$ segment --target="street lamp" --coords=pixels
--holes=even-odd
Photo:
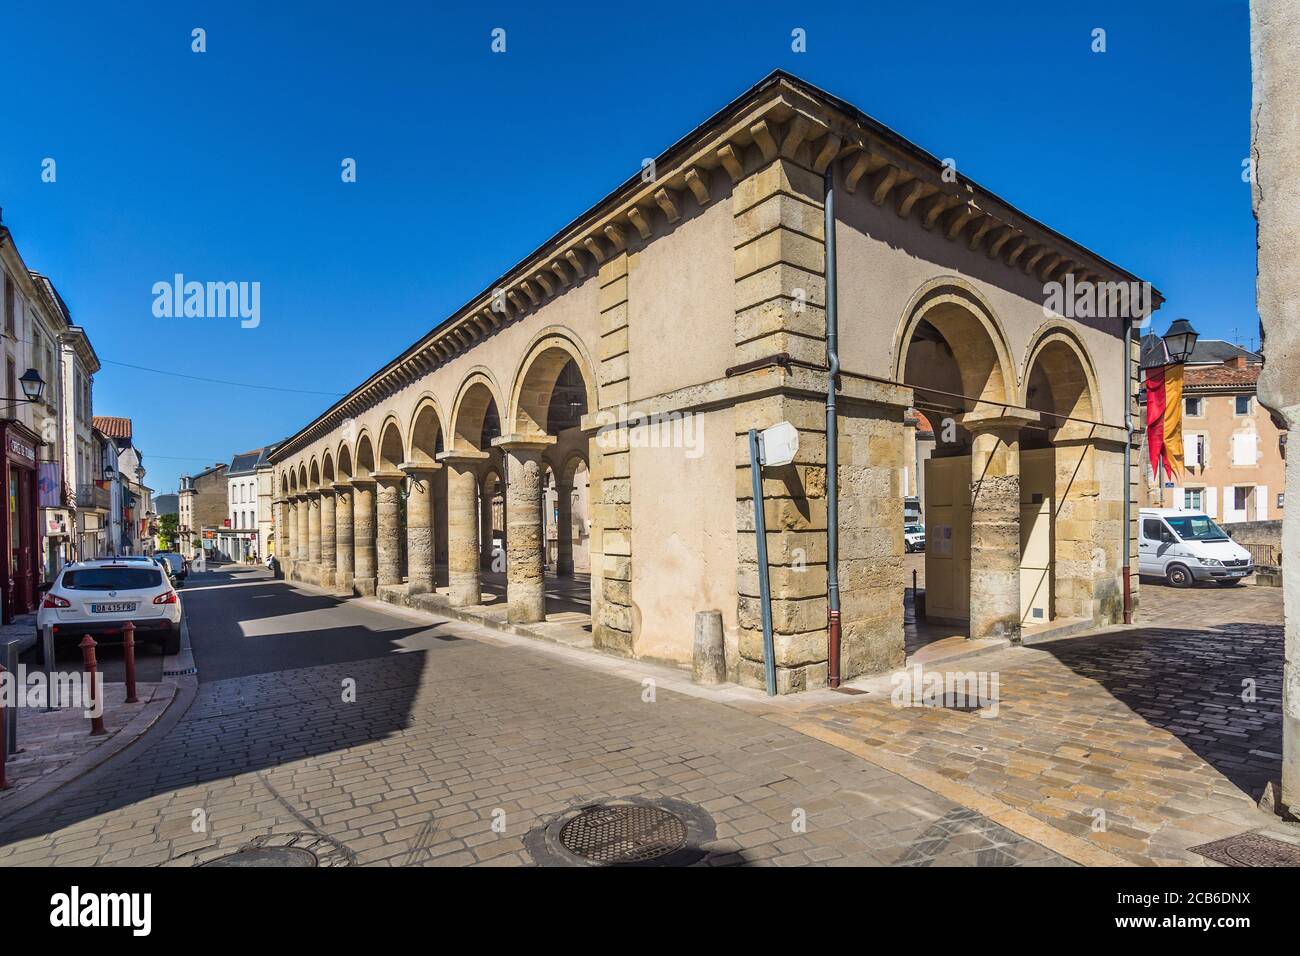
[[[26,399],[13,398],[9,401],[15,404],[28,403],[39,401],[46,384],[36,369],[28,368],[18,380]]]
[[[1199,335],[1186,319],[1180,318],[1173,322],[1163,338],[1171,362],[1177,364],[1184,363],[1191,355]]]

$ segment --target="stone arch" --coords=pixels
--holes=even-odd
[[[1022,375],[1021,405],[1049,414],[1048,426],[1055,428],[1076,426],[1101,420],[1100,395],[1094,366],[1087,348],[1073,329],[1057,320],[1043,324],[1035,334],[1027,350]]]
[[[375,471],[376,463],[374,444],[368,430],[363,430],[357,439],[356,454],[354,461],[355,477],[368,478]]]
[[[571,485],[575,475],[580,467],[590,472],[590,468],[585,456],[577,451],[572,451],[565,457],[556,473],[557,478],[562,484]]]
[[[308,489],[315,490],[320,487],[320,465],[314,457],[310,460],[309,469]]]
[[[322,479],[324,483],[332,484],[336,478],[336,474],[332,454],[328,449],[323,453],[321,469]]]
[[[295,470],[291,467],[285,472],[281,472],[281,478],[282,488],[286,494],[296,494],[297,490],[297,479]]]
[[[396,416],[389,414],[381,425],[378,452],[378,463],[381,470],[385,472],[396,472],[405,459],[405,442]]]
[[[435,398],[427,393],[419,399],[411,419],[408,431],[409,438],[408,461],[429,463],[436,460],[436,454],[445,449],[446,442],[443,424],[444,416]]]
[[[479,367],[469,372],[460,387],[453,405],[451,435],[457,448],[468,451],[485,451],[483,436],[484,427],[494,413],[499,417],[502,406],[499,389],[489,370]]]
[[[933,382],[917,383],[921,367],[925,369],[928,377],[942,377],[944,362],[949,362],[955,371],[959,394],[990,404],[1014,404],[1019,396],[1014,366],[1004,327],[989,303],[974,287],[959,277],[947,276],[929,280],[914,294],[901,319],[894,340],[894,379],[907,384],[941,386]],[[935,342],[936,333],[942,345],[937,355],[928,358],[912,346],[919,341]],[[913,366],[909,381],[909,363]]]
[[[337,464],[337,474],[338,480],[345,481],[351,478],[353,473],[352,456],[351,452],[346,442],[341,442],[338,447],[336,456]]]
[[[298,466],[298,489],[300,493],[307,491],[310,487],[308,477],[308,471],[305,463],[300,462]]]
[[[592,364],[584,349],[560,327],[551,327],[540,332],[529,345],[514,377],[508,415],[509,433],[527,436],[548,434],[547,423],[548,411],[557,381],[570,361],[576,366],[584,387],[586,411],[594,411],[599,407]]]

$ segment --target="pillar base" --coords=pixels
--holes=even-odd
[[[573,577],[575,571],[573,559],[558,559],[557,562],[556,576]]]
[[[330,588],[334,587],[334,576],[335,572],[331,570],[324,570],[320,572],[319,581],[320,586]]]
[[[367,597],[375,595],[377,590],[377,579],[374,577],[357,578],[352,579],[352,591],[354,595],[359,596]]]
[[[448,594],[449,603],[451,607],[461,607],[477,605],[482,603],[481,583],[477,575],[470,577],[462,578],[458,575],[453,575],[449,583]]]
[[[351,576],[340,575],[336,571],[333,582],[333,590],[337,593],[345,593],[349,595],[353,593],[353,580]]]

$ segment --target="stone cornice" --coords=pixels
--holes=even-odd
[[[639,239],[642,243],[673,229],[686,198],[703,205],[717,198],[709,188],[711,175],[720,168],[733,183],[779,157],[821,173],[836,163],[848,192],[865,189],[871,201],[944,236],[1047,283],[1072,272],[1078,281],[1136,282],[1141,280],[1019,211],[851,105],[782,71],[774,72],[657,157],[653,179],[639,173],[563,229],[494,283],[276,449],[269,460],[280,463],[411,383],[595,273],[604,260]],[[1163,299],[1153,291],[1154,307]]]

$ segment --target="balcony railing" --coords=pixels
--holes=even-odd
[[[78,507],[82,509],[95,509],[108,510],[110,506],[110,491],[92,483],[87,484],[78,484],[77,489],[77,499]]]

